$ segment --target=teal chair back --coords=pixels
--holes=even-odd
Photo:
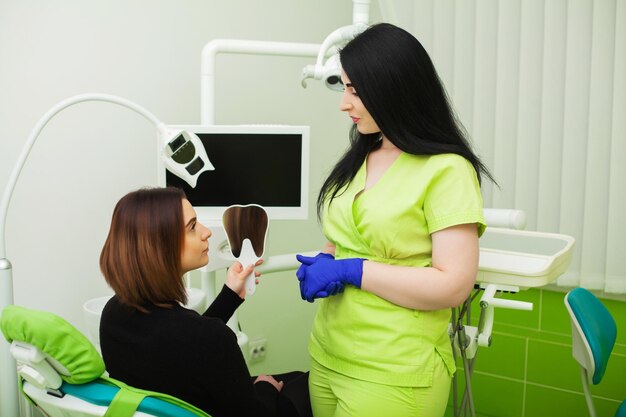
[[[598,385],[601,381],[607,368],[608,362],[616,340],[617,330],[615,321],[611,314],[595,295],[583,288],[575,288],[566,294],[564,301],[571,320],[572,330],[572,354],[581,367],[581,375],[585,397],[591,417],[597,417],[590,392],[589,384]],[[617,417],[626,417],[626,401],[624,401],[618,409],[615,415]]]

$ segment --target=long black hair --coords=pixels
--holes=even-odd
[[[467,159],[474,166],[480,183],[482,174],[495,182],[488,170],[471,148],[461,125],[457,120],[449,104],[446,92],[430,58],[420,42],[412,35],[403,29],[387,23],[380,23],[370,27],[350,41],[340,52],[341,65],[366,108],[380,129],[380,133],[360,134],[354,124],[350,132],[350,146],[333,169],[321,188],[317,202],[318,218],[326,200],[331,200],[353,179],[369,152],[379,148],[381,144],[380,137],[381,133],[403,152],[418,155],[457,154]]]

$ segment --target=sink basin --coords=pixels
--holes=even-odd
[[[111,296],[104,296],[92,299],[91,299],[84,303],[83,307],[83,311],[87,328],[87,336],[95,347],[100,351],[99,332],[99,327],[101,312]]]
[[[91,299],[84,303],[83,308],[84,315],[87,328],[87,336],[97,349],[100,351],[99,330],[100,318],[104,307],[111,297],[112,296],[104,296]],[[206,302],[206,295],[202,290],[194,288],[187,288],[188,303],[184,307],[197,311],[200,314],[204,313],[207,307]]]
[[[490,283],[516,286],[522,289],[542,286],[552,282],[565,272],[571,261],[574,243],[574,237],[560,234],[518,230],[490,227],[485,232],[479,241],[480,249],[479,269],[477,283]]]

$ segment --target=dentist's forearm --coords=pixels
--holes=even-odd
[[[461,274],[442,271],[433,267],[409,267],[389,265],[366,261],[363,266],[363,275],[361,289],[373,293],[386,300],[403,307],[420,310],[435,310],[459,306],[467,298],[474,284],[476,273],[468,272]]]
[[[458,306],[467,298],[474,285],[478,269],[479,248],[476,224],[461,224],[432,233],[432,267],[422,267],[398,266],[366,261],[363,266],[362,289],[373,293],[393,303],[404,307],[421,310],[434,310]]]

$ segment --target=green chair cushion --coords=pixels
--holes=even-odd
[[[0,329],[9,343],[15,340],[31,344],[50,356],[67,369],[68,375],[60,375],[66,383],[76,385],[85,384],[95,381],[97,386],[105,385],[116,388],[114,397],[105,416],[126,417],[132,416],[137,408],[148,407],[146,410],[160,416],[177,415],[190,415],[202,417],[210,417],[207,413],[184,401],[166,394],[138,389],[127,385],[120,381],[104,376],[105,366],[101,357],[89,340],[72,325],[62,318],[52,313],[34,310],[10,304],[3,310],[0,319]],[[75,387],[64,384],[66,391],[86,392],[89,386]],[[104,405],[101,401],[94,401],[77,394],[77,396],[95,404]]]
[[[71,384],[79,384],[89,382],[101,376],[105,370],[105,366],[101,357],[89,340],[72,325],[62,318],[52,313],[30,309],[13,305],[5,307],[0,318],[0,328],[6,340],[10,343],[15,340],[28,343],[36,347],[53,358],[68,370],[68,375],[61,375],[62,379]]]

